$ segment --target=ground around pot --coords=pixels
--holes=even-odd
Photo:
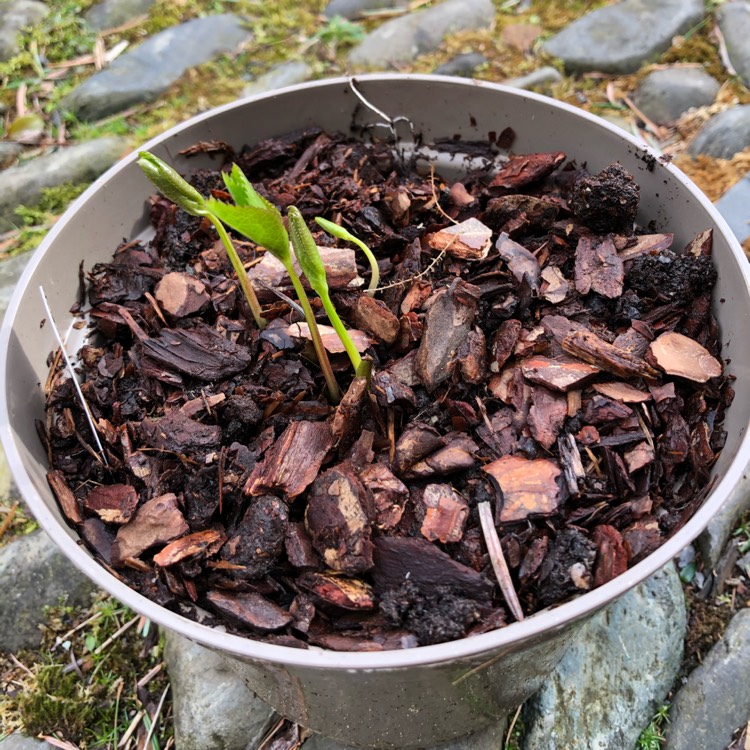
[[[246,85],[265,86],[352,71],[347,54],[381,25],[415,18],[422,8],[402,8],[388,16],[381,10],[367,11],[367,3],[332,3],[327,16],[323,4],[256,6],[249,3],[142,3],[133,17],[117,15],[116,3],[106,3],[84,20],[89,3],[58,2],[40,5],[25,23],[36,24],[11,41],[0,67],[5,136],[0,145],[0,213],[5,211],[0,244],[0,307],[20,274],[25,256],[92,175],[71,165],[68,180],[60,186],[38,183],[47,151],[92,141],[102,155],[99,170],[118,157],[117,149],[132,147],[177,121],[238,96]],[[573,24],[579,18],[605,25],[613,22],[594,13],[608,3],[497,1],[493,14],[478,6],[474,28],[464,29],[414,59],[398,62],[397,69],[429,72],[449,62],[454,73],[495,81],[525,78],[521,83],[602,115],[666,151],[715,202],[743,188],[742,175],[749,170],[747,119],[747,52],[734,32],[746,23],[747,7],[737,2],[716,4],[687,18],[685,27],[671,28],[672,17],[653,17],[656,45],[632,70],[601,73],[615,64],[599,50],[587,70],[566,71],[565,64],[549,56],[541,42],[567,28],[573,31],[578,48],[593,45],[587,28]],[[168,747],[172,731],[171,692],[164,692],[164,666],[150,676],[163,660],[158,645],[150,645],[155,629],[137,620],[119,634],[135,618],[109,599],[85,608],[52,613],[42,645],[5,654],[0,719],[3,730],[45,735],[78,747],[143,747],[152,721],[156,726],[148,741],[152,747]],[[691,678],[708,655],[735,614],[747,607],[750,541],[747,519],[731,519],[717,531],[716,556],[707,563],[690,547],[676,563],[685,589],[688,615],[683,663],[672,689],[655,698],[658,705],[633,722],[645,728],[636,745],[639,750],[666,747],[697,747],[686,739],[715,718],[684,710],[672,717],[669,706],[675,695],[692,688]],[[66,115],[58,104],[83,82],[135,48],[138,42],[194,18],[228,12],[251,16],[251,32],[229,53],[190,69],[174,82],[154,81],[151,92],[168,82],[152,102],[130,102],[125,110],[101,115],[90,108]],[[720,719],[734,726],[713,726],[703,748],[745,748],[748,710],[732,697],[737,684],[719,676],[712,690],[726,690],[734,712]],[[2,543],[13,546],[13,536],[28,531],[33,524],[15,505],[15,494],[2,484]],[[267,729],[277,748],[299,746],[305,732],[278,721]],[[503,743],[509,748],[525,748],[527,713],[519,714]],[[723,199],[732,226],[747,227],[746,204]],[[725,662],[742,664],[744,642],[734,634]],[[71,695],[85,726],[67,724]],[[686,154],[688,143],[709,124],[711,138],[701,140]],[[121,641],[131,644],[116,658],[107,655]],[[81,629],[56,646],[54,633],[61,637],[78,625]],[[721,141],[721,153],[709,153],[706,141]],[[301,57],[307,66],[288,67],[287,59]],[[719,86],[695,79],[696,68]],[[389,68],[387,50],[385,60],[372,63],[375,69]],[[226,51],[237,38],[230,23]],[[23,209],[12,196],[27,195]],[[23,704],[18,698],[25,693],[36,698]],[[673,78],[658,80],[665,67]],[[137,719],[129,741],[122,738]],[[667,101],[669,115],[674,121],[663,121]],[[747,627],[739,620],[733,632]],[[352,14],[352,21],[333,13]],[[113,135],[124,141],[100,140]],[[103,23],[92,20],[106,12]]]

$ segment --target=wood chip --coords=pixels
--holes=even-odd
[[[218,552],[227,537],[219,530],[209,529],[187,535],[169,544],[160,552],[154,556],[154,563],[161,567],[171,566],[186,559],[196,560],[195,559],[208,557]]]
[[[611,237],[580,237],[576,250],[575,269],[575,280],[576,290],[581,294],[587,294],[592,291],[608,298],[616,298],[622,294],[624,279],[624,263],[618,255]]]
[[[531,382],[543,385],[552,390],[565,393],[569,391],[578,389],[594,378],[601,370],[597,367],[570,359],[554,359],[541,356],[535,356],[523,360],[520,364],[521,370],[525,378]]]
[[[125,524],[131,519],[136,509],[139,499],[138,494],[133,486],[122,484],[97,486],[90,491],[83,502],[84,507],[89,511],[98,515],[105,523]]]
[[[524,520],[531,515],[548,515],[555,512],[565,497],[557,480],[562,473],[557,462],[547,459],[527,459],[520,456],[512,455],[503,457],[483,466],[483,471],[489,474],[496,480],[502,491],[503,503],[498,520],[503,523]]]
[[[593,385],[592,388],[599,393],[611,399],[628,403],[641,403],[651,400],[652,396],[649,392],[641,390],[624,382],[610,382],[608,383],[598,383]]]
[[[173,318],[180,319],[198,313],[209,304],[210,297],[203,282],[190,274],[179,272],[166,273],[156,286],[154,292],[155,297],[164,312]]]
[[[528,424],[533,438],[548,450],[555,444],[568,416],[568,405],[566,396],[552,391],[540,386],[532,388],[532,404],[529,411]]]
[[[424,489],[421,501],[426,510],[420,533],[430,541],[439,541],[443,543],[461,541],[469,512],[468,503],[448,484],[429,484]]]
[[[649,350],[655,364],[667,374],[679,376],[696,382],[705,383],[711,378],[720,376],[722,372],[722,364],[696,341],[676,332],[667,332],[660,335],[656,340],[651,343]]]
[[[292,616],[285,610],[259,594],[254,592],[230,593],[219,591],[208,591],[206,598],[213,608],[233,621],[257,631],[265,633],[281,630],[292,622]]]
[[[464,221],[428,235],[426,239],[430,248],[440,251],[444,251],[449,255],[458,259],[470,261],[483,260],[488,254],[491,248],[492,230],[477,219],[473,217]]]
[[[297,580],[298,585],[326,604],[347,610],[370,610],[375,608],[375,602],[371,587],[365,582],[355,578],[346,578],[324,573],[305,572]]]
[[[383,302],[367,295],[363,295],[358,298],[356,307],[354,308],[353,315],[354,324],[365,331],[371,334],[380,341],[390,345],[396,342],[400,331],[400,321],[387,307]]]
[[[359,474],[360,480],[370,491],[373,497],[375,514],[374,525],[381,530],[388,530],[394,528],[400,521],[404,511],[404,507],[409,497],[408,488],[384,464],[369,464]]]
[[[628,238],[615,238],[614,242],[618,250],[618,255],[622,261],[630,260],[640,255],[649,254],[657,254],[670,248],[673,242],[674,234],[670,233],[661,234],[645,235],[633,238],[635,241],[631,244],[623,244],[622,248],[618,247],[618,240],[627,241]]]
[[[542,281],[540,288],[540,295],[552,304],[557,304],[565,300],[570,290],[570,284],[561,271],[557,266],[546,266],[540,273]]]
[[[624,453],[623,457],[628,470],[632,474],[647,465],[653,462],[655,458],[655,454],[654,447],[647,442],[643,441]]]
[[[318,323],[318,327],[324,348],[331,354],[340,354],[345,353],[346,348],[333,327]],[[368,336],[365,332],[354,329],[347,329],[357,351],[362,354],[372,345],[376,342]],[[288,326],[287,333],[294,338],[312,341],[309,326],[305,321],[301,323],[294,323]]]
[[[619,377],[627,378],[632,377],[642,377],[653,381],[659,377],[659,373],[644,360],[603,340],[591,331],[583,330],[577,330],[566,335],[562,342],[563,349],[568,353],[591,364]]]
[[[76,525],[81,524],[84,520],[79,507],[78,500],[66,482],[64,474],[58,470],[54,470],[47,473],[47,479],[48,483],[59,503],[64,515],[69,522]]]
[[[541,274],[539,263],[535,256],[523,246],[511,239],[504,231],[499,237],[495,244],[500,256],[505,262],[517,282],[527,284],[534,292],[539,289]]]
[[[566,157],[563,152],[550,152],[511,156],[491,181],[491,187],[518,188],[539,180],[548,175],[564,161]]]

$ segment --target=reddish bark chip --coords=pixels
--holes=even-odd
[[[372,335],[379,340],[389,345],[395,343],[400,331],[400,321],[387,307],[383,302],[367,295],[363,295],[358,298],[353,314],[355,325]]]
[[[598,587],[608,582],[626,571],[628,566],[628,554],[622,537],[617,529],[609,525],[598,525],[593,532],[593,540],[597,547],[597,554],[594,572],[594,586]]]
[[[124,524],[130,520],[137,506],[139,498],[137,492],[132,486],[123,484],[97,486],[90,491],[83,502],[85,509],[97,514],[102,520],[108,523]]]
[[[488,256],[491,246],[492,230],[477,219],[473,217],[462,222],[445,228],[428,236],[427,241],[430,248],[440,251],[445,251],[449,256],[469,261],[481,260]]]
[[[374,525],[381,530],[387,530],[396,526],[401,519],[409,493],[408,488],[384,464],[369,464],[359,474],[360,479],[366,488],[372,493],[375,513]]]
[[[166,313],[174,318],[182,318],[199,312],[209,304],[210,297],[203,282],[187,273],[177,272],[166,273],[156,286],[153,294],[161,307]]]
[[[548,153],[540,153],[512,156],[495,176],[491,183],[491,187],[518,188],[536,181],[548,175],[565,160],[566,156],[563,152],[552,152]]]
[[[226,539],[225,535],[217,530],[209,529],[190,534],[170,543],[160,552],[154,556],[154,563],[161,567],[167,567],[187,559],[196,560],[194,559],[209,557],[220,549]]]
[[[366,582],[353,578],[345,578],[329,574],[310,572],[305,572],[297,580],[299,586],[314,595],[318,600],[341,609],[352,610],[370,610],[374,608],[375,602],[371,588]]]
[[[420,530],[422,535],[430,541],[438,540],[443,543],[461,541],[469,512],[468,503],[448,484],[430,484],[425,487],[422,497],[422,504],[426,509],[423,523]]]
[[[624,263],[618,255],[611,237],[599,238],[581,237],[576,250],[575,273],[575,280],[576,290],[581,294],[587,294],[592,291],[609,298],[616,298],[622,294],[624,278]]]
[[[253,592],[231,593],[220,591],[209,591],[205,597],[214,609],[239,624],[264,633],[280,630],[292,622],[292,617],[288,612],[259,594]]]
[[[610,399],[620,401],[624,403],[639,403],[649,401],[652,397],[649,392],[641,390],[623,382],[610,382],[608,383],[597,383],[592,386],[594,390]]]
[[[72,523],[77,525],[83,522],[83,518],[78,504],[78,500],[68,485],[62,472],[58,470],[47,472],[47,480],[51,489],[55,495],[66,518]]]
[[[650,344],[650,353],[654,361],[665,373],[682,377],[696,382],[705,383],[711,378],[720,376],[722,372],[722,364],[696,341],[676,332],[665,332]]]
[[[484,466],[483,470],[497,481],[503,493],[504,501],[499,517],[500,522],[522,521],[531,515],[547,515],[555,512],[564,498],[561,488],[557,481],[561,473],[559,465],[554,461],[546,459],[529,459],[513,455],[500,458]]]
[[[552,390],[560,392],[566,392],[580,388],[592,379],[600,372],[599,368],[585,363],[572,360],[553,359],[541,356],[534,356],[521,361],[521,367],[524,377],[531,382],[541,384]]]

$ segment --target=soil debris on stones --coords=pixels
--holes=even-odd
[[[723,374],[718,329],[709,300],[715,279],[710,233],[700,233],[682,253],[670,232],[637,225],[639,185],[619,164],[590,176],[559,152],[504,156],[489,142],[482,147],[495,171],[467,174],[460,182],[428,174],[385,142],[367,143],[310,128],[247,146],[213,171],[199,170],[189,178],[204,195],[225,196],[220,171],[236,162],[263,196],[283,210],[297,205],[321,246],[334,304],[373,365],[372,380],[356,379],[336,335],[325,333],[333,370],[346,397],[332,405],[302,317],[285,299],[293,293],[276,260],[249,241],[234,238],[270,324],[260,333],[253,325],[226,255],[211,228],[156,195],[150,203],[154,240],[116,245],[113,261],[90,269],[87,317],[93,336],[79,353],[78,372],[107,457],[102,461],[67,372],[56,367],[51,374],[42,438],[50,460],[48,479],[70,525],[122,581],[163,606],[220,624],[229,632],[298,647],[375,650],[439,643],[501,627],[513,619],[495,578],[476,507],[488,503],[524,617],[610,581],[654,550],[686,521],[708,491],[709,471],[724,444],[723,417],[733,398],[731,380]],[[381,288],[372,299],[364,293],[370,267],[314,224],[317,215],[339,223],[373,249],[380,267]],[[320,324],[329,322],[313,297]]]

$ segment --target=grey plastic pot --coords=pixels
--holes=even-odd
[[[714,255],[719,271],[716,305],[729,370],[737,376],[737,396],[726,421],[728,440],[715,469],[716,485],[696,515],[660,549],[617,579],[573,601],[497,631],[451,643],[407,650],[375,653],[344,653],[286,648],[242,638],[201,625],[165,609],[134,592],[96,563],[61,517],[45,478],[47,463],[33,423],[43,417],[47,355],[55,346],[49,326],[39,326],[44,316],[37,288],[43,284],[59,326],[67,330],[71,322],[68,311],[77,293],[79,262],[84,258],[87,268],[110,257],[115,242],[143,234],[147,226],[146,198],[152,190],[131,155],[114,167],[85,192],[55,226],[31,261],[10,304],[0,339],[0,434],[16,483],[41,525],[77,567],[121,601],[166,628],[235,658],[250,687],[282,714],[338,740],[355,745],[397,748],[426,747],[474,732],[508,712],[537,689],[564,652],[579,623],[648,577],[693,540],[742,481],[750,450],[745,430],[750,418],[750,349],[745,343],[750,324],[747,262],[730,230],[708,200],[677,169],[659,160],[642,144],[598,118],[544,97],[500,86],[434,76],[375,75],[358,78],[357,86],[369,101],[392,116],[407,116],[426,142],[437,137],[483,138],[511,127],[515,132],[514,152],[561,150],[595,172],[617,160],[634,173],[641,187],[640,223],[676,233],[675,247],[682,247],[700,230],[714,229]],[[301,85],[218,108],[169,131],[144,147],[186,171],[209,163],[206,155],[186,161],[177,154],[198,141],[225,140],[237,146],[309,125],[347,132],[382,123],[382,118],[359,102],[345,78]],[[452,165],[459,171],[463,162],[456,157]]]

